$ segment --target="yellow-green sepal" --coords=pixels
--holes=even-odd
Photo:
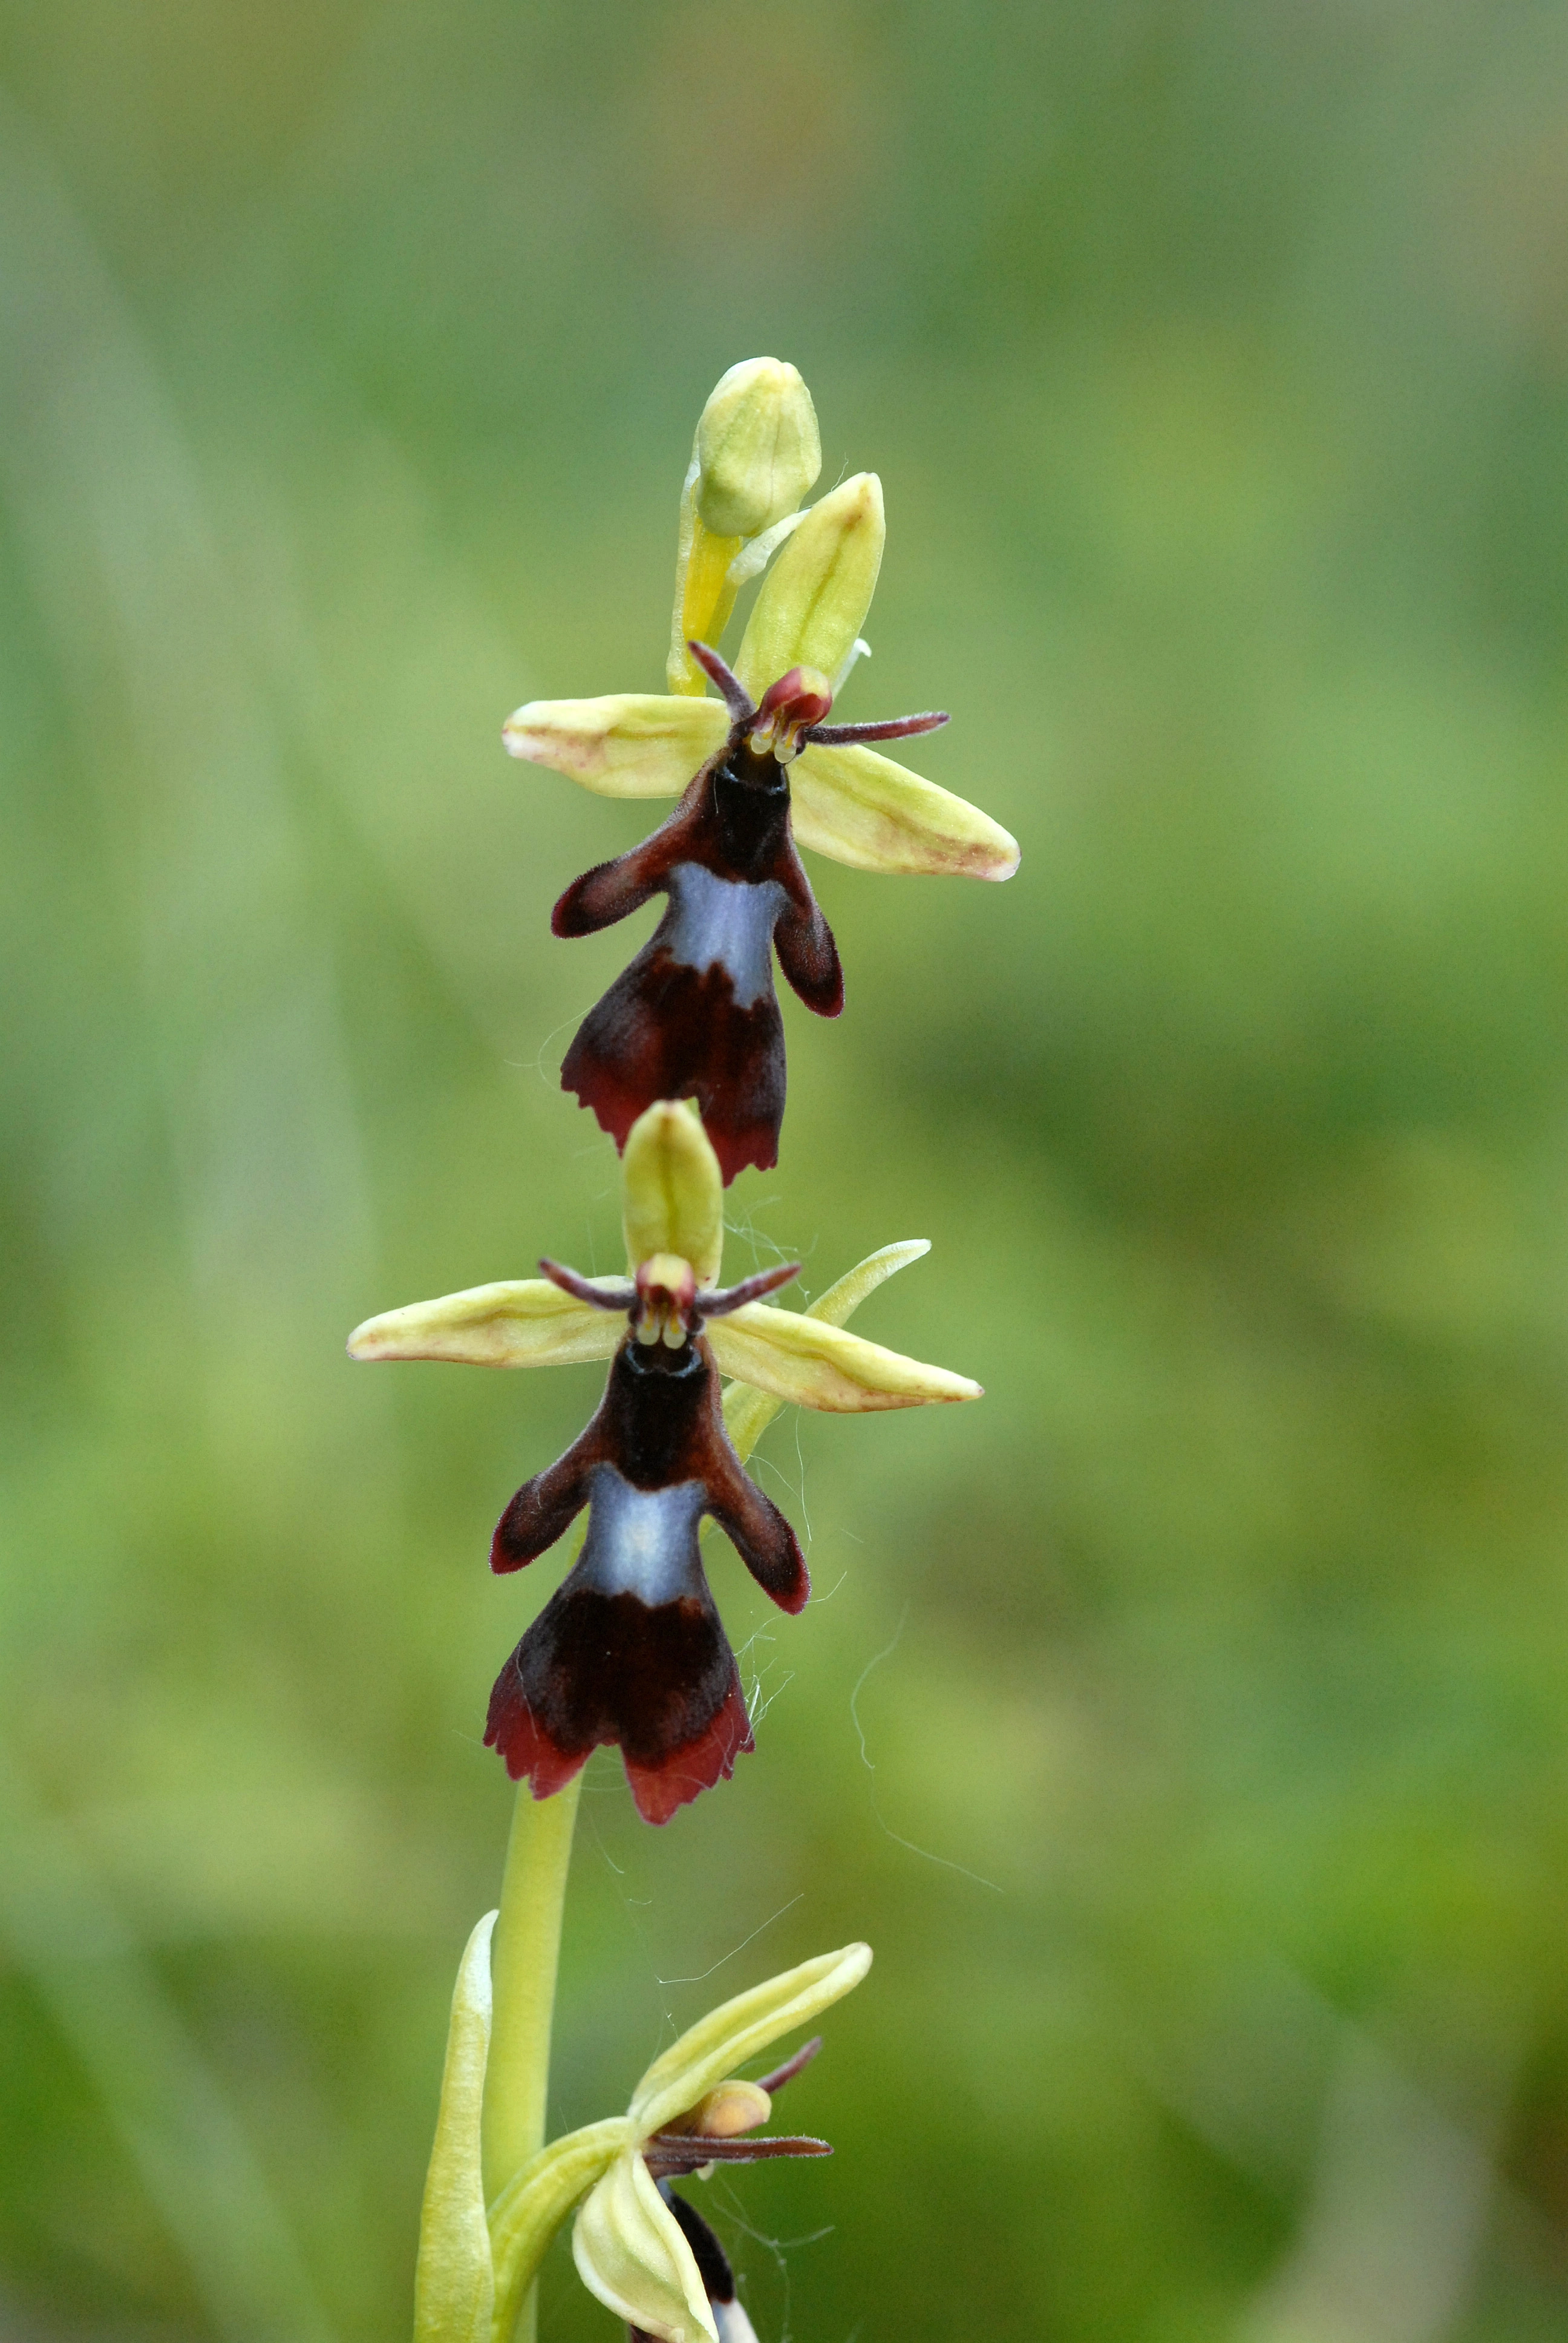
[[[405,1307],[366,1321],[348,1337],[348,1354],[358,1361],[436,1360],[502,1367],[555,1365],[606,1359],[614,1354],[626,1327],[619,1312],[599,1310],[566,1293],[547,1280],[499,1281]],[[622,1281],[599,1279],[593,1283],[617,1287]]]
[[[946,1369],[910,1359],[801,1312],[785,1311],[762,1303],[750,1303],[709,1325],[707,1335],[722,1372],[784,1401],[828,1412],[856,1413],[977,1399],[983,1395],[980,1384]]]
[[[809,744],[789,769],[792,830],[798,842],[853,868],[894,874],[966,875],[996,881],[1010,878],[1019,866],[1020,850],[1014,838],[981,810],[866,746]]]
[[[678,797],[719,749],[729,733],[729,718],[719,701],[678,695],[614,694],[594,699],[533,701],[518,709],[503,728],[503,742],[513,757],[554,769],[594,793],[622,799]]]
[[[808,1306],[803,1315],[842,1328],[861,1302],[885,1281],[930,1251],[929,1240],[911,1240],[891,1244],[869,1256]],[[724,1393],[723,1412],[727,1431],[742,1463],[749,1457],[762,1433],[785,1403],[774,1394],[743,1383],[732,1383]]]
[[[676,584],[666,674],[672,693],[700,702],[709,680],[687,648],[692,639],[717,645],[731,615],[739,587],[731,572],[745,546],[739,535],[717,535],[703,520],[697,503],[699,467],[695,455],[683,488],[678,521]]]
[[[885,541],[885,520],[880,483],[874,474],[859,474],[819,501],[785,542],[759,591],[735,663],[735,672],[752,697],[759,701],[769,686],[799,664],[836,678],[858,638],[872,597]]]
[[[672,1254],[690,1264],[699,1288],[716,1285],[722,1254],[722,1177],[718,1160],[694,1109],[686,1102],[665,1101],[649,1107],[632,1126],[626,1141],[622,1163],[623,1224],[628,1264],[633,1272],[653,1254]]]
[[[577,2268],[588,2289],[628,2326],[671,2343],[718,2343],[718,2336],[705,2288],[690,2248],[639,2155],[630,2150],[618,2158],[584,2202],[574,2227],[572,2247]]]
[[[530,2286],[534,2283],[549,2244],[574,2206],[601,2177],[632,2138],[627,2117],[618,2117],[585,2127],[553,2142],[537,2154],[488,2207],[488,2218],[495,2279],[494,2343],[512,2343],[518,2311]]]
[[[635,2133],[644,2138],[684,2115],[734,2070],[782,2036],[808,2023],[861,1982],[872,1964],[870,1946],[856,1943],[813,1958],[730,1999],[700,2019],[648,2068],[633,2094],[628,2114]]]

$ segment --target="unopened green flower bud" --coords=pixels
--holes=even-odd
[[[819,474],[821,459],[818,423],[808,387],[793,365],[760,357],[732,367],[719,380],[704,410],[697,430],[697,507],[706,527],[719,537],[753,538],[794,512]]]
[[[802,498],[813,484],[820,468],[820,444],[815,411],[804,382],[792,365],[763,357],[731,367],[715,387],[699,419],[681,499],[673,621],[667,674],[672,693],[700,697],[706,679],[686,648],[693,639],[717,647],[742,582],[759,572],[794,522]]]

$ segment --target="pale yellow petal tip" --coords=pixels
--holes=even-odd
[[[376,1361],[394,1354],[383,1347],[386,1337],[385,1319],[377,1317],[365,1321],[352,1332],[346,1345],[347,1356],[357,1361]]]
[[[518,760],[541,763],[553,767],[561,757],[571,755],[586,762],[592,759],[591,737],[572,736],[563,728],[557,712],[560,704],[538,700],[521,706],[506,719],[502,729],[502,742],[508,753]]]
[[[509,754],[521,758],[528,757],[528,749],[522,745],[531,729],[531,719],[534,703],[526,703],[511,713],[502,726],[502,740]]]
[[[1016,873],[1021,860],[1021,850],[1017,841],[1009,833],[1003,832],[993,851],[993,858],[987,865],[976,867],[972,875],[990,881],[1006,881]]]
[[[851,476],[813,507],[813,515],[824,528],[829,523],[844,536],[869,524],[877,531],[885,535],[885,506],[880,477],[873,472],[863,472]]]

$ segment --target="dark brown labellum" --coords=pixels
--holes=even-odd
[[[494,1534],[492,1568],[504,1573],[524,1565],[556,1543],[586,1503],[590,1513],[581,1555],[502,1671],[492,1694],[486,1733],[515,1779],[529,1778],[537,1797],[560,1788],[600,1744],[618,1744],[640,1812],[656,1823],[731,1772],[736,1756],[754,1745],[736,1664],[703,1572],[698,1536],[705,1514],[719,1523],[758,1582],[783,1609],[799,1611],[810,1591],[804,1560],[790,1524],[744,1472],[723,1427],[717,1372],[705,1340],[643,1345],[628,1335],[615,1356],[602,1403],[589,1426],[562,1458],[518,1491]]]
[[[728,1182],[748,1163],[767,1169],[776,1162],[786,1091],[785,1044],[771,970],[774,951],[797,994],[819,1015],[836,1016],[843,1004],[842,977],[831,933],[815,900],[789,831],[788,776],[771,754],[754,755],[739,723],[719,756],[698,774],[670,820],[639,847],[574,881],[555,907],[551,926],[558,936],[585,935],[617,922],[660,891],[669,904],[652,938],[583,1022],[563,1062],[562,1081],[622,1147],[637,1115],[660,1098],[694,1098]]]

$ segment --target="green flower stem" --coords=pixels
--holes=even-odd
[[[581,1785],[581,1775],[545,1801],[535,1801],[526,1781],[518,1787],[491,1956],[493,2020],[484,2092],[482,2127],[483,2184],[487,2204],[492,2204],[544,2146],[552,2026],[565,1892]],[[518,2343],[534,2343],[535,2310],[532,2288],[517,2322]]]

